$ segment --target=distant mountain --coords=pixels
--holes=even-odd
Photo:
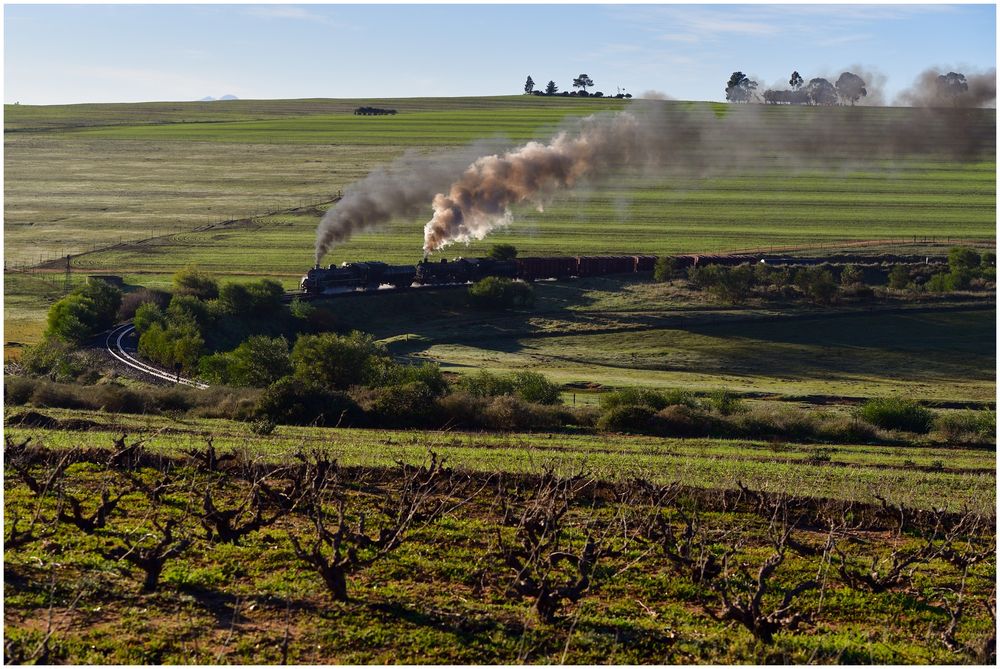
[[[215,101],[215,98],[211,97],[212,96],[208,96],[198,100],[202,102]]]
[[[238,97],[230,94],[226,94],[216,99],[210,96],[204,97],[198,101],[204,102],[215,101],[236,100],[240,99]]]
[[[235,96],[230,94],[227,94],[220,97],[219,100],[238,100],[239,98]]]

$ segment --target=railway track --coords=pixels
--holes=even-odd
[[[134,357],[126,348],[125,341],[131,339],[135,329],[131,323],[126,323],[112,330],[105,339],[105,349],[115,359],[135,371],[159,380],[188,386],[200,389],[208,389],[208,385],[153,366],[143,362]]]

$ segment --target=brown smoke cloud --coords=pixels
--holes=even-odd
[[[964,72],[960,69],[944,68],[931,68],[921,73],[911,87],[903,91],[896,97],[895,104],[902,106],[937,108],[972,108],[995,107],[996,101],[996,69],[991,69],[984,72]],[[956,93],[941,85],[939,77],[953,71],[965,75],[967,84],[967,90]]]
[[[636,116],[623,112],[606,121],[591,116],[578,133],[561,132],[548,144],[532,142],[512,152],[478,158],[450,188],[448,195],[436,194],[433,203],[434,217],[425,226],[424,252],[433,252],[450,243],[483,239],[491,230],[511,222],[510,206],[529,202],[539,207],[556,191],[573,187],[590,175],[633,163],[641,157],[636,141],[640,135]]]
[[[445,189],[458,173],[477,157],[488,151],[497,149],[498,141],[483,141],[460,149],[428,155],[407,154],[385,167],[377,169],[348,188],[340,201],[323,216],[317,230],[316,251],[316,265],[333,246],[347,240],[356,233],[377,228],[397,217],[419,215],[425,213],[428,202],[439,192]]]

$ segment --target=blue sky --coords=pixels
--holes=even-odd
[[[575,76],[586,71],[604,93],[613,95],[618,85],[636,95],[651,89],[679,99],[722,100],[726,80],[735,69],[747,72],[765,87],[786,81],[793,68],[806,77],[836,75],[857,65],[881,80],[888,101],[929,67],[982,71],[996,66],[996,10],[994,5],[186,5],[6,5],[4,9],[4,101],[28,104],[196,99],[232,94],[242,98],[360,97],[491,95],[520,93],[528,74],[542,87],[549,79],[568,91]]]

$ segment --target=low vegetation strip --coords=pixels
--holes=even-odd
[[[101,413],[53,412],[57,416],[81,418],[95,423],[86,431],[8,426],[8,433],[15,439],[32,437],[33,442],[60,449],[104,447],[122,432],[135,433],[148,452],[172,455],[203,445],[206,435],[213,435],[214,445],[275,462],[303,444],[320,449],[345,465],[386,467],[398,460],[419,462],[431,448],[456,465],[480,472],[537,473],[551,469],[567,476],[583,467],[598,478],[615,482],[638,476],[663,484],[677,481],[700,488],[736,489],[738,481],[756,490],[873,503],[878,495],[924,509],[935,507],[989,509],[995,506],[995,451],[977,449],[795,444],[748,440],[670,439],[617,435],[513,434],[506,435],[351,429],[279,428],[277,435],[255,436],[245,424],[213,420],[186,426],[163,417],[119,418],[112,429]]]

